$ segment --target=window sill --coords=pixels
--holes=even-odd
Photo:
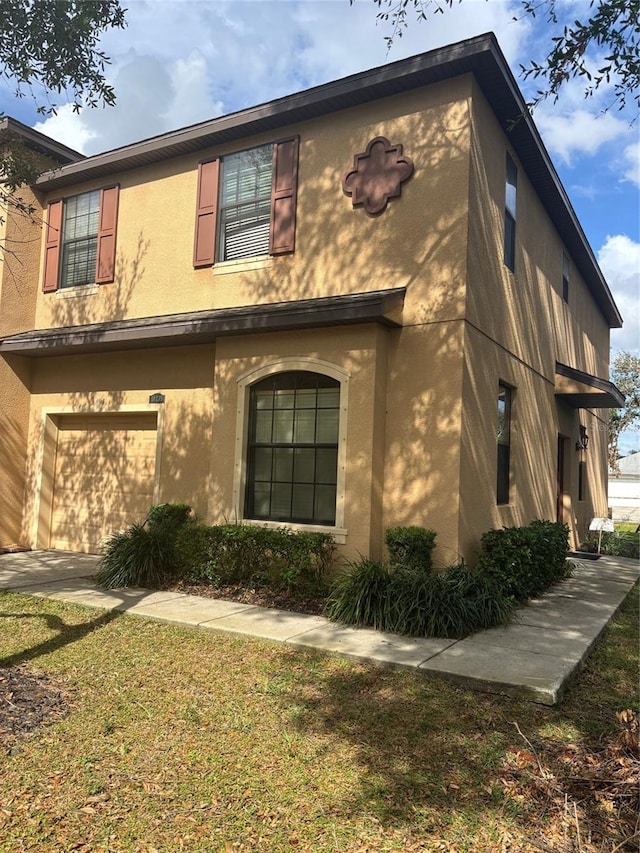
[[[272,263],[272,257],[268,255],[216,262],[212,269],[214,275],[223,275],[233,273],[257,270],[268,268]]]
[[[239,523],[272,529],[289,529],[298,532],[309,532],[326,533],[332,535],[337,544],[345,544],[347,537],[347,530],[333,526],[273,521],[254,519],[248,519],[242,518]]]
[[[74,287],[60,288],[56,291],[56,299],[63,299],[89,296],[97,294],[99,290],[99,285],[95,284],[90,285],[82,285]]]

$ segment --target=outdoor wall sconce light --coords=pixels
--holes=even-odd
[[[576,443],[576,451],[580,452],[588,450],[589,438],[587,432],[586,427],[580,424],[580,435],[579,439]]]
[[[165,395],[159,392],[157,392],[149,396],[149,404],[163,404],[165,401]]]

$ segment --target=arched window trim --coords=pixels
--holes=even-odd
[[[233,499],[235,517],[245,523],[275,528],[287,528],[307,531],[330,532],[338,543],[345,544],[347,532],[344,525],[348,395],[351,374],[334,364],[320,359],[293,357],[287,357],[251,369],[240,375],[237,380],[238,385]],[[340,383],[340,411],[338,435],[338,460],[336,502],[336,522],[334,526],[248,519],[244,518],[245,492],[247,472],[247,465],[249,397],[251,387],[259,381],[274,374],[291,372],[304,371],[317,373],[334,379]]]

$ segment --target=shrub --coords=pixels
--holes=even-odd
[[[432,566],[432,554],[435,547],[436,531],[416,526],[395,526],[387,529],[385,533],[385,543],[388,548],[391,566],[395,568],[413,568],[428,571]]]
[[[317,592],[325,588],[327,574],[334,558],[335,546],[333,538],[328,534],[267,528],[251,525],[224,525],[210,526],[193,524],[184,526],[178,534],[178,549],[185,566],[185,577],[194,582],[204,581],[217,585],[249,582],[267,584],[277,587],[294,588]]]
[[[191,520],[192,509],[189,505],[180,503],[166,503],[153,505],[148,512],[147,519],[148,525],[151,530],[162,528],[177,532],[180,528]]]
[[[151,528],[145,524],[133,524],[126,531],[113,533],[105,543],[104,554],[98,564],[97,583],[101,586],[109,588],[119,588],[133,586],[152,588],[162,587],[180,571],[180,560],[176,549],[175,536],[162,526]]]
[[[330,619],[354,626],[363,626],[410,636],[460,638],[479,630],[503,624],[509,621],[514,606],[494,580],[461,564],[438,573],[429,573],[419,569],[400,569],[393,572],[383,563],[361,558],[349,565],[333,587],[327,603],[326,612]]]
[[[387,620],[387,593],[391,578],[389,570],[385,564],[362,557],[349,563],[334,584],[327,601],[326,612],[330,619],[354,626],[366,626],[381,630],[386,630]]]
[[[512,616],[513,604],[496,581],[459,563],[440,572],[427,574],[411,570],[398,571],[392,578],[388,590],[386,630],[410,636],[456,638],[461,638],[475,632],[507,623]]]
[[[477,566],[478,570],[499,583],[507,595],[517,602],[523,602],[569,575],[571,567],[567,560],[568,550],[568,527],[563,524],[539,520],[523,527],[514,527],[488,531],[481,538],[481,552]]]
[[[614,556],[625,557],[635,559],[640,559],[640,534],[637,532],[625,531],[616,531],[612,532],[603,533],[600,544],[600,553],[607,555]],[[581,550],[593,553],[597,553],[598,549],[598,534],[588,536],[588,538],[580,546]]]

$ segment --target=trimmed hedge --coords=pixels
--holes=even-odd
[[[518,602],[522,602],[542,592],[551,585],[569,576],[572,567],[567,560],[568,550],[568,526],[560,523],[537,520],[524,527],[513,527],[487,531],[481,538],[481,553],[476,567],[478,571],[495,580],[509,597]]]
[[[184,563],[184,578],[192,582],[206,582],[216,585],[247,582],[267,584],[277,587],[294,588],[320,592],[326,589],[326,577],[334,558],[335,544],[330,534],[293,531],[287,528],[273,529],[251,525],[226,524],[217,526],[189,525],[180,529],[177,546]]]
[[[388,549],[391,566],[397,568],[413,568],[428,571],[432,569],[432,555],[435,547],[436,531],[418,526],[395,526],[387,529],[385,533],[385,543]]]

